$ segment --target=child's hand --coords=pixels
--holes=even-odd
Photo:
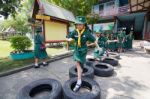
[[[68,38],[67,37],[66,41],[70,42],[74,40],[72,38]]]

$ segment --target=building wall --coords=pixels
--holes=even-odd
[[[135,30],[134,31],[136,34],[137,39],[143,39],[143,34],[144,20],[144,16],[137,16],[135,19],[135,23],[134,28]]]
[[[127,9],[129,9],[128,2],[128,0],[110,0],[110,1],[103,3],[98,4],[94,6],[92,11],[96,14],[98,14],[102,17],[113,16],[115,16],[119,14],[126,13],[130,10]]]
[[[147,32],[149,32],[150,34],[150,22],[149,20],[147,28]]]
[[[45,24],[45,41],[48,42],[60,42],[66,39],[67,32],[68,32],[67,28],[67,24],[58,22],[46,21],[45,22],[44,26]]]
[[[150,40],[150,21],[148,21],[147,25],[147,29],[145,33],[144,38],[146,40]]]

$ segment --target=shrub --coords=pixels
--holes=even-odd
[[[16,51],[21,52],[19,51],[24,51],[31,47],[32,45],[31,41],[28,37],[24,36],[15,36],[10,39],[11,47]]]

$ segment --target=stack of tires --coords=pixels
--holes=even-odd
[[[91,74],[86,74],[90,77],[83,77],[82,82],[82,87],[85,88],[86,88],[90,91],[88,92],[73,92],[73,89],[75,86],[77,79],[78,78],[74,77],[76,75],[71,75],[72,78],[66,82],[65,83],[62,89],[61,82],[60,84],[57,80],[46,78],[48,79],[42,79],[32,82],[21,89],[17,96],[17,99],[100,99],[100,88],[98,84],[98,83],[91,79],[93,75],[94,72],[92,72],[92,76],[89,76]]]
[[[98,60],[92,61],[95,59],[91,60],[93,59],[87,59],[86,65],[89,67],[92,67],[94,70],[94,74],[97,76],[104,77],[108,77],[113,75],[114,71],[114,67],[112,66],[116,66],[118,63],[119,62],[114,59],[113,61],[113,58],[107,58],[102,61],[96,61]]]
[[[88,89],[88,92],[74,92],[73,89],[74,88],[77,81],[77,71],[74,65],[69,71],[70,80],[66,81],[63,87],[62,87],[61,83],[56,80],[47,78],[48,79],[42,79],[32,82],[21,89],[17,97],[17,99],[100,99],[101,94],[100,89],[100,87],[97,82],[93,80],[94,76],[94,69],[91,67],[86,66],[84,69],[83,74],[84,74],[82,80],[82,88],[84,88]]]
[[[70,80],[69,80],[65,83],[63,88],[64,90],[63,89],[64,95],[64,99],[100,99],[101,93],[99,84],[95,81],[93,80],[94,78],[94,70],[93,68],[89,66],[85,66],[83,70],[82,80],[82,84],[81,89],[84,88],[88,89],[88,92],[80,92],[80,90],[77,92],[73,92],[73,88],[74,88],[77,81],[77,71],[76,66],[74,66],[69,69],[69,74]]]
[[[88,92],[83,91],[85,92],[77,91],[79,92],[74,92],[73,89],[75,87],[77,80],[77,71],[76,66],[71,67],[69,70],[69,74],[70,80],[66,81],[63,87],[62,87],[61,83],[54,79],[46,78],[48,79],[42,79],[35,81],[34,81],[27,85],[22,88],[19,92],[17,96],[17,99],[100,99],[101,97],[101,93],[99,84],[95,81],[94,80],[94,75],[102,77],[107,77],[112,76],[114,72],[114,67],[112,66],[117,66],[118,64],[118,60],[114,58],[116,58],[120,57],[113,54],[112,53],[113,59],[112,57],[108,57],[106,58],[102,61],[97,61],[94,59],[87,59],[86,64],[86,65],[83,70],[82,84],[81,89],[84,88],[88,89]]]
[[[62,93],[63,95],[61,83],[56,80],[47,78],[48,79],[42,79],[32,82],[21,89],[19,93],[18,94],[17,99],[62,99]]]
[[[107,77],[112,76],[114,72],[114,67],[117,66],[118,66],[119,62],[118,63],[118,59],[120,59],[120,55],[116,53],[109,52],[109,56],[105,58],[102,60],[97,60],[93,58],[87,58],[86,63],[86,64],[88,67],[92,67],[94,69],[94,73],[96,76]]]

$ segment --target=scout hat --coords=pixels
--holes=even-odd
[[[75,24],[86,24],[86,20],[85,16],[77,16],[75,22]]]
[[[38,33],[42,32],[42,27],[37,27],[35,30],[36,33]]]
[[[102,31],[98,29],[96,30],[95,31],[96,34],[101,34],[102,32]]]

